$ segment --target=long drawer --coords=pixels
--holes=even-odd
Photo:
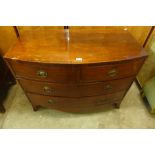
[[[19,79],[19,82],[26,92],[30,92],[39,94],[56,96],[69,97],[75,97],[92,96],[105,94],[114,93],[118,91],[125,91],[128,89],[132,82],[134,78],[135,77],[128,77],[130,78],[126,78],[117,80],[101,82],[94,83],[78,84],[63,84],[51,83],[35,81],[23,79]]]
[[[109,106],[117,104],[119,104],[121,100],[123,97],[121,93],[110,94],[102,96],[93,97],[75,98],[70,98],[54,97],[39,95],[28,93],[27,94],[27,95],[32,104],[33,107],[38,106],[60,110],[70,112],[82,112],[91,110],[99,109],[103,107],[103,108],[108,105]]]
[[[11,64],[17,78],[18,77],[22,77],[30,79],[35,79],[41,81],[58,82],[62,83],[69,82],[75,82],[77,79],[77,71],[75,67],[71,65],[49,65],[41,63],[30,63],[15,61],[11,61]]]
[[[75,65],[54,65],[50,64],[46,65],[42,63],[30,63],[15,61],[11,61],[11,64],[16,75],[16,77],[22,77],[30,79],[35,79],[40,81],[44,81],[60,83],[73,83],[78,81],[83,82],[93,82],[111,80],[118,79],[135,75],[139,69],[139,68],[143,62],[143,59],[137,59],[137,60],[121,62],[122,63],[117,63],[106,65],[79,65],[81,66]]]
[[[100,81],[111,80],[118,79],[130,76],[136,75],[138,71],[144,60],[142,59],[137,59],[135,60],[122,62],[120,63],[116,63],[109,65],[102,65],[84,66],[81,68],[81,72],[80,77],[81,82],[89,82]]]

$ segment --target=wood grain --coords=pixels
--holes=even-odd
[[[12,67],[17,78],[21,78],[32,79],[42,81],[50,82],[69,83],[85,82],[89,82],[102,81],[118,79],[136,75],[139,69],[143,63],[145,59],[137,59],[139,60],[127,61],[122,61],[121,63],[117,63],[102,65],[104,64],[96,65],[97,64],[89,65],[68,65],[70,64],[64,65],[59,65],[61,64],[56,65],[39,63],[33,63],[17,61],[10,61]],[[47,77],[42,77],[38,75],[38,71],[39,73],[41,71],[47,73]],[[116,73],[115,75],[108,74],[115,69]]]
[[[130,78],[126,78],[117,80],[101,82],[94,83],[76,84],[69,84],[51,83],[43,82],[31,80],[22,79],[18,79],[19,81],[19,82],[26,92],[39,94],[51,96],[68,97],[78,97],[93,96],[107,94],[111,93],[115,93],[121,91],[125,92],[128,89],[132,82],[134,78],[135,77],[128,77]],[[49,89],[46,92],[45,87]]]
[[[115,29],[109,27],[103,30],[99,29],[88,30],[88,29],[81,30],[73,29],[67,30],[57,29],[45,29],[27,30],[23,31],[15,46],[5,54],[5,59],[14,73],[16,77],[29,99],[35,111],[39,106],[70,112],[82,112],[100,110],[111,107],[119,107],[122,99],[134,80],[136,75],[147,56],[147,53],[128,31],[120,29],[115,30]],[[49,92],[44,93],[45,90]]]
[[[63,83],[70,82],[76,82],[77,78],[76,72],[77,74],[77,68],[71,65],[51,65],[40,63],[33,63],[18,61],[11,61],[11,65],[17,78],[19,77],[23,77],[29,79],[33,79],[42,81],[57,82]],[[42,77],[38,75],[39,70],[40,71],[45,72],[47,75],[47,77]]]
[[[119,93],[105,95],[103,96],[90,97],[80,98],[72,98],[54,97],[39,95],[27,93],[27,95],[32,104],[35,110],[35,107],[40,106],[48,108],[55,109],[68,112],[85,112],[97,110],[102,110],[110,106],[115,106],[115,104],[118,104],[122,101],[120,101],[123,97],[124,94],[123,94],[119,92]],[[52,102],[49,102],[50,101]]]
[[[111,30],[112,31],[116,31],[120,30],[120,29],[129,31],[141,45],[142,46],[144,45],[145,41],[146,40],[149,33],[152,27],[153,26],[71,26],[68,28],[73,29],[88,30],[95,30],[97,29],[101,31],[103,30],[103,31],[107,30],[107,31]]]
[[[122,30],[112,32],[110,31],[104,31],[94,30],[96,31],[86,30],[82,31],[78,30],[70,30],[70,41],[68,42],[65,37],[64,30],[49,30],[47,31],[29,31],[22,35],[22,36],[12,50],[8,52],[5,56],[5,58],[16,60],[19,60],[31,62],[36,62],[56,64],[83,64],[98,63],[115,62],[125,60],[129,60],[147,56],[142,47],[138,44],[136,40],[127,32]],[[79,59],[77,59],[80,58],[80,62]]]
[[[10,48],[14,45],[17,40],[17,37],[15,32],[12,26],[0,26],[0,55],[3,56],[8,50]]]
[[[39,31],[37,32],[41,31],[56,30],[63,30],[64,28],[64,26],[16,26],[20,36],[24,33],[28,31]]]
[[[106,65],[102,66],[104,65],[83,66],[81,69],[80,80],[82,82],[89,82],[102,81],[118,79],[127,77],[136,75],[139,69],[143,63],[144,61],[144,59],[137,59],[139,60],[125,61],[120,62],[122,63],[117,63]],[[109,73],[114,70],[117,73],[110,75]]]

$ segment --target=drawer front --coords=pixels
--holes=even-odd
[[[110,65],[94,66],[85,66],[81,68],[81,72],[80,76],[81,82],[88,82],[99,81],[110,80],[122,78],[131,76],[136,75],[139,69],[143,62],[143,59],[139,59],[139,60],[128,61],[126,62],[118,63]]]
[[[92,96],[97,95],[108,94],[115,93],[121,91],[124,93],[125,93],[130,86],[133,81],[134,77],[129,77],[131,78],[127,78],[116,80],[111,81],[99,82],[92,84],[93,83],[89,84],[82,85],[80,91],[82,97],[83,95],[84,93],[85,95],[86,96]]]
[[[66,82],[72,82],[76,81],[76,72],[77,72],[73,66],[69,65],[49,65],[34,63],[29,63],[13,61],[12,60],[11,64],[15,73],[16,77],[22,77],[30,79],[35,79],[41,81],[59,82],[61,83]]]
[[[117,103],[121,102],[121,101],[123,97],[120,93],[111,94],[102,96],[93,97],[75,98],[70,98],[52,97],[46,96],[33,94],[27,93],[27,97],[28,96],[30,101],[31,101],[33,107],[38,106],[40,106],[48,108],[60,110],[68,112],[80,112],[87,111],[91,110],[91,111],[107,105],[117,104]]]
[[[53,96],[72,97],[79,97],[80,95],[79,87],[77,85],[73,84],[63,84],[55,83],[43,82],[31,80],[22,79],[18,79],[18,80],[22,87],[26,92],[35,93],[44,95]]]
[[[72,97],[77,97],[92,96],[106,94],[113,93],[119,91],[124,91],[124,92],[128,89],[132,82],[134,78],[135,77],[131,77],[129,78],[121,79],[117,80],[109,81],[94,83],[85,84],[81,85],[75,84],[61,84],[42,82],[29,80],[23,79],[19,79],[19,82],[26,92],[30,92],[40,94],[52,96]]]

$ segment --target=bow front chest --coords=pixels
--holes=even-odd
[[[119,106],[124,96],[134,80],[147,55],[144,50],[128,32],[122,30],[116,31],[109,30],[103,31],[93,30],[72,30],[68,31],[60,30],[52,30],[42,31],[33,30],[27,31],[20,36],[15,46],[6,53],[5,60],[31,103],[34,110],[37,110],[39,106],[70,112],[86,112],[106,109]]]

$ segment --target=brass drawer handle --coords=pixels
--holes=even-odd
[[[47,76],[47,72],[40,70],[38,72],[37,70],[37,75],[43,78],[46,78]]]
[[[50,104],[54,103],[54,100],[50,99],[48,101],[49,105]]]
[[[108,84],[103,88],[106,90],[112,90],[113,86],[112,88],[112,85]]]
[[[49,93],[53,92],[51,91],[53,90],[49,87],[47,86],[43,86],[45,87],[43,88],[44,92]]]
[[[111,69],[108,73],[108,76],[113,77],[117,75],[118,73],[119,72],[115,69]]]

